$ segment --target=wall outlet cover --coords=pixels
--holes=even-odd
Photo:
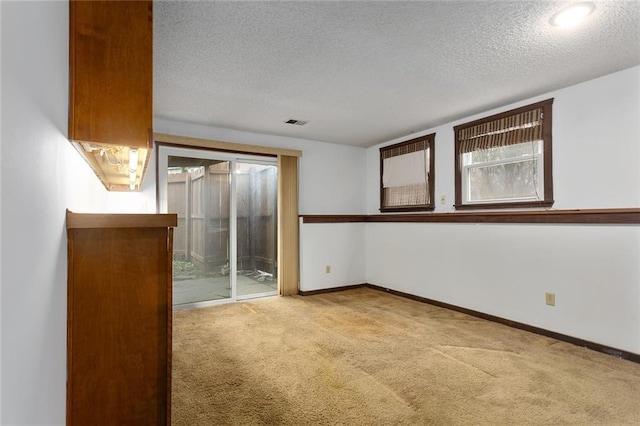
[[[551,293],[547,292],[546,294],[545,292],[545,301],[546,305],[553,306],[555,306],[555,293]]]

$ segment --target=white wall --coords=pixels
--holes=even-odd
[[[324,289],[366,283],[365,254],[364,246],[365,238],[365,223],[313,224],[303,224],[301,219],[300,224],[300,290],[304,291]],[[326,266],[330,266],[330,272],[326,273]]]
[[[368,223],[366,232],[367,282],[509,319],[640,354],[639,323],[640,275],[638,265],[640,257],[640,231],[637,226],[471,224],[406,224]],[[545,306],[545,292],[556,293],[556,307]]]
[[[619,208],[640,206],[640,174],[638,170],[640,162],[640,67],[634,67],[616,73],[489,111],[381,144],[367,150],[367,214],[379,213],[379,147],[435,132],[435,151],[436,159],[435,176],[436,212],[451,212],[454,199],[454,137],[453,126],[521,106],[553,97],[553,157],[554,209]],[[439,204],[440,195],[446,195],[447,204]]]
[[[362,188],[366,188],[365,174],[366,164],[364,148],[327,143],[295,138],[268,135],[174,122],[157,118],[154,122],[154,131],[156,132],[230,142],[302,150],[303,154],[299,161],[299,214],[363,214],[366,208],[366,195]],[[143,189],[154,184],[154,179],[147,175]]]
[[[638,226],[603,225],[441,224],[414,224],[368,223],[366,229],[366,280],[370,283],[472,309],[640,354],[640,230]],[[553,121],[554,209],[640,207],[640,66],[617,73],[432,129],[405,138],[436,132],[436,200],[443,194],[447,196],[447,205],[437,205],[437,212],[451,212],[454,195],[453,125],[554,96]],[[379,154],[377,145],[367,151],[368,214],[378,213]],[[547,291],[556,293],[556,306],[552,309],[544,304],[544,295]]]
[[[66,282],[67,272],[65,221],[65,208],[89,213],[106,209],[106,192],[88,166],[66,139],[68,106],[68,6],[66,2],[4,2],[0,4],[1,12],[2,69],[1,74],[2,101],[1,214],[1,302],[2,348],[1,387],[2,415],[0,423],[4,425],[48,425],[65,423],[66,374]]]

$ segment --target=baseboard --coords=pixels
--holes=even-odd
[[[638,354],[596,343],[544,329],[527,324],[514,321],[477,311],[419,296],[367,283],[353,285],[308,291],[299,291],[298,293],[303,296],[308,296],[336,292],[365,287],[439,307],[451,310],[518,329],[569,343],[619,358],[631,361],[636,363],[640,363],[640,354]]]
[[[314,290],[306,291],[298,290],[298,294],[302,296],[309,296],[313,295],[330,293],[348,290],[357,288],[368,287],[368,284],[362,283],[364,284],[358,284],[345,286]]]
[[[640,354],[638,354],[581,339],[518,322],[477,311],[438,301],[371,284],[366,284],[363,286],[373,289],[421,302],[455,311],[522,330],[548,337],[610,355],[637,363],[640,363]]]

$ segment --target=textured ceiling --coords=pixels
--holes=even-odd
[[[366,2],[338,1],[314,2],[287,2],[155,1],[154,6],[154,116],[163,119],[359,146],[370,146],[494,108],[640,64],[640,1],[596,1],[596,10],[582,25],[567,31],[549,25],[549,17],[570,1],[476,1]],[[304,127],[283,123],[289,118],[309,121]]]

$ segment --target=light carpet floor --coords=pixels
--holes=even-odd
[[[273,297],[245,302],[176,312],[174,317],[172,416],[175,425],[640,425],[640,365],[552,339],[368,288],[311,296]]]

